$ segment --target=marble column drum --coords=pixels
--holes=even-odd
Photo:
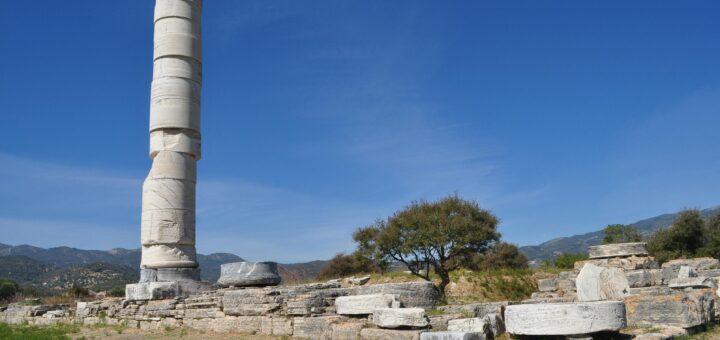
[[[190,279],[197,279],[195,239],[196,162],[200,159],[200,99],[202,75],[201,38],[201,0],[157,0],[155,6],[153,72],[150,112],[150,155],[152,167],[143,187],[141,229],[142,254],[141,269],[156,271],[152,275],[162,276],[167,273],[173,279],[182,278],[185,272]]]

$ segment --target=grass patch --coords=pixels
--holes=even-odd
[[[451,273],[451,284],[446,291],[448,302],[453,303],[466,303],[484,301],[500,301],[504,300],[517,301],[527,298],[537,290],[536,279],[532,270],[526,269],[500,269],[498,270],[477,271],[463,270],[458,270]]]
[[[720,325],[715,324],[707,326],[705,330],[699,333],[691,335],[679,336],[672,338],[678,340],[682,339],[683,340],[715,340],[720,338]]]
[[[24,339],[35,340],[48,339],[59,340],[69,339],[71,338],[67,335],[79,332],[80,327],[76,325],[63,324],[59,324],[51,326],[10,325],[0,323],[0,339],[19,340]]]

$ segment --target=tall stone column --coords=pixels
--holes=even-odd
[[[196,162],[200,159],[200,103],[202,67],[201,60],[201,0],[156,0],[154,19],[154,51],[153,77],[151,89],[150,122],[150,155],[152,166],[143,186],[141,230],[142,254],[141,268],[143,273],[140,281],[166,281],[199,280],[199,273],[195,245]]]

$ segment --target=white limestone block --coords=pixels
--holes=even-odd
[[[179,182],[192,183],[193,185],[196,181],[196,161],[191,155],[184,153],[169,151],[161,151],[156,154],[150,171],[147,178],[150,180],[167,179],[177,180]]]
[[[159,101],[152,101],[150,109],[150,131],[154,131],[160,129],[187,129],[196,131],[200,131],[200,123],[199,118],[200,104],[177,98],[165,99]]]
[[[689,277],[685,278],[681,278],[671,279],[668,286],[675,289],[688,288],[716,288],[716,283],[713,279],[705,277]]]
[[[221,273],[218,280],[218,284],[225,287],[234,286],[238,287],[257,286],[263,286],[276,285],[281,282],[281,278],[277,270],[277,263],[269,261],[261,262],[248,262],[244,261],[240,262],[226,263],[221,265]]]
[[[338,297],[335,301],[336,313],[342,315],[365,315],[372,314],[374,309],[383,308],[391,308],[397,299],[395,295],[387,294],[371,294],[369,295],[364,295],[344,296]]]
[[[485,340],[486,338],[483,333],[475,332],[449,331],[443,331],[441,332],[423,332],[420,336],[420,340]]]
[[[621,301],[600,301],[596,302],[561,303],[543,304],[525,304],[508,306],[505,311],[505,325],[508,333],[516,335],[543,336],[554,335],[565,335],[586,334],[605,331],[616,331],[626,327],[625,304]]]
[[[152,131],[163,128],[170,128],[187,129],[200,131],[200,85],[194,81],[182,78],[166,77],[157,79],[152,82],[150,116],[150,130]]]
[[[202,61],[202,55],[200,27],[199,21],[190,21],[182,18],[166,17],[155,22],[154,49],[154,60],[164,57],[171,56],[180,56],[187,57]]]
[[[483,334],[487,334],[490,330],[490,326],[485,318],[474,317],[476,318],[467,318],[451,320],[448,321],[448,331],[461,332],[479,332]]]
[[[150,245],[143,245],[142,250],[142,254],[141,267],[150,268],[166,268],[197,267],[196,256],[196,251],[194,245],[183,245],[161,244],[152,244]]]
[[[151,300],[167,298],[173,298],[180,295],[180,288],[177,282],[148,282],[144,283],[130,284],[126,285],[126,293],[125,291],[126,300]]]
[[[558,289],[558,280],[554,278],[549,278],[551,279],[539,279],[538,282],[538,290],[541,292],[549,292],[554,291]]]
[[[692,266],[681,266],[678,273],[678,278],[683,279],[697,277],[697,274]]]
[[[180,57],[168,57],[155,60],[153,66],[153,80],[168,77],[174,77],[188,79],[200,84],[202,80],[202,67],[200,62],[192,58]]]
[[[378,327],[385,328],[414,327],[422,328],[429,326],[429,318],[427,317],[423,308],[381,308],[373,310],[373,321]]]
[[[626,257],[636,255],[647,255],[646,244],[645,242],[637,242],[633,243],[608,244],[604,245],[592,246],[588,247],[589,258],[592,259],[604,258],[619,257]]]
[[[145,180],[143,187],[143,210],[185,209],[189,210],[193,210],[195,206],[195,192],[196,186],[195,182],[172,179],[160,179]]]
[[[151,101],[159,100],[174,99],[178,98],[198,103],[200,102],[200,95],[201,87],[199,83],[186,78],[170,77],[160,77],[153,80],[151,84]]]
[[[578,301],[588,302],[589,301],[614,300],[622,300],[628,293],[629,283],[623,271],[619,268],[607,267],[599,267],[587,262],[578,275],[576,282],[577,295]]]
[[[654,282],[653,274],[650,270],[642,269],[634,270],[625,272],[625,275],[628,281],[629,287],[633,288],[644,287],[652,286]]]
[[[160,130],[152,131],[150,134],[150,157],[154,158],[162,151],[169,151],[187,154],[191,155],[195,160],[199,160],[201,157],[201,148],[200,137],[198,133],[192,130],[176,129],[162,129]]]
[[[141,241],[143,245],[164,244],[178,244],[191,245],[195,243],[195,210],[167,209],[162,210],[143,210],[141,222]]]
[[[197,21],[201,20],[201,1],[169,0],[157,0],[156,2],[154,14],[154,20],[157,21],[160,19],[168,17],[179,17]]]

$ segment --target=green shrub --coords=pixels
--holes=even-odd
[[[588,256],[583,253],[572,254],[571,252],[567,254],[562,254],[554,259],[554,266],[558,268],[565,269],[570,269],[574,268],[575,262],[580,261],[587,260]]]
[[[125,295],[125,290],[123,287],[119,287],[117,286],[112,288],[108,291],[108,295],[109,295],[113,297],[124,297]]]
[[[627,243],[630,242],[639,242],[643,239],[635,227],[631,225],[613,224],[614,225],[609,225],[603,230],[604,234],[603,244]]]
[[[526,255],[520,252],[517,246],[509,243],[502,242],[498,242],[484,254],[480,253],[474,254],[466,266],[468,269],[477,270],[485,270],[509,268],[516,269],[524,269],[529,268],[529,260]]]
[[[676,258],[701,256],[711,251],[706,247],[708,243],[708,238],[706,225],[698,210],[685,210],[680,213],[673,222],[670,228],[657,231],[648,241],[647,247],[650,254],[656,257],[657,261],[664,262]]]
[[[6,301],[11,299],[16,296],[20,290],[19,285],[15,281],[8,279],[0,279],[0,301]]]

